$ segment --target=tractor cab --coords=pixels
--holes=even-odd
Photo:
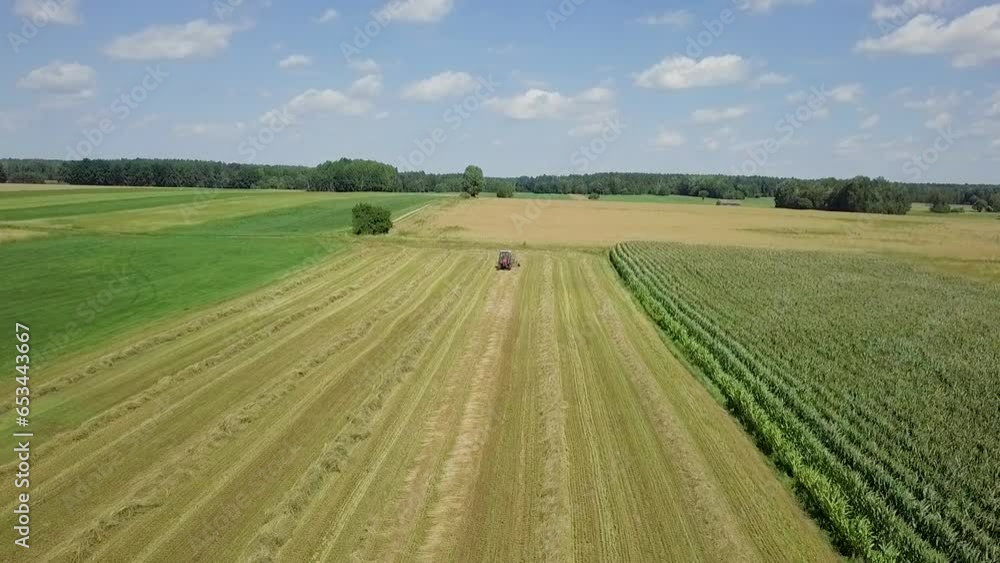
[[[498,270],[512,270],[515,266],[519,266],[512,251],[508,250],[502,250],[500,253],[496,268]]]

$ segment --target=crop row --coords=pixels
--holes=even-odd
[[[668,272],[686,269],[663,245],[629,244],[616,247],[610,255],[614,266],[645,309],[691,361],[722,391],[733,411],[753,433],[760,444],[793,479],[806,504],[825,523],[843,552],[872,560],[943,561],[991,561],[997,558],[996,528],[989,500],[945,504],[939,491],[948,486],[915,455],[889,455],[898,448],[890,436],[903,423],[898,413],[882,416],[863,409],[857,397],[824,386],[823,380],[795,377],[778,352],[762,350],[753,339],[718,322],[723,315],[706,304],[691,287],[706,284],[706,278],[685,271],[687,284],[680,283]],[[747,283],[747,279],[733,271],[735,283]]]

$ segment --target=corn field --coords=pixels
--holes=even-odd
[[[854,254],[795,252],[628,242],[611,250],[611,261],[633,294],[693,367],[724,395],[728,406],[780,469],[790,476],[802,501],[828,531],[843,554],[873,561],[1000,561],[1000,289],[996,285],[928,271],[903,260]]]

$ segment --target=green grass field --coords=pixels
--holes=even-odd
[[[0,211],[0,229],[28,229],[42,236],[0,243],[0,262],[5,266],[5,300],[0,305],[0,315],[39,329],[37,345],[48,353],[34,360],[46,360],[105,341],[126,330],[240,295],[273,281],[295,269],[346,247],[351,207],[358,202],[375,200],[389,207],[397,216],[432,201],[432,197],[407,195],[362,195],[180,190],[55,190],[44,192],[2,192],[0,199],[7,208]],[[11,362],[14,352],[6,349],[0,353],[0,361]]]

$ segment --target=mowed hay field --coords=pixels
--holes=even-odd
[[[512,272],[494,272],[492,250],[431,248],[388,243],[363,245],[242,298],[145,329],[48,366],[34,381],[37,462],[33,468],[33,560],[69,561],[394,560],[451,561],[577,560],[582,561],[820,561],[837,559],[828,543],[739,426],[665,348],[659,334],[622,287],[606,258],[601,254],[534,251],[520,256],[523,267]],[[6,541],[3,559],[16,557]],[[13,498],[9,482],[2,498]]]

